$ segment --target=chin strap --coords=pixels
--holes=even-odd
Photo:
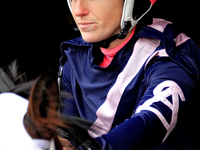
[[[119,33],[118,39],[124,39],[127,35],[132,25],[131,26],[131,21],[125,21],[124,24],[125,28],[121,30],[120,35]]]
[[[103,40],[99,42],[93,43],[94,44],[100,47],[107,48],[110,46],[110,43],[117,39],[124,39],[127,35],[129,31],[129,30],[131,27],[131,22],[129,21],[127,21],[124,23],[125,27],[126,28],[122,29],[120,33],[110,37],[110,38]]]
[[[112,42],[118,38],[119,34],[117,34],[115,35],[110,37],[110,38],[103,40],[102,41],[93,43],[94,44],[100,47],[107,48],[109,47],[111,42]]]

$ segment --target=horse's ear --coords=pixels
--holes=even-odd
[[[57,112],[58,105],[59,101],[59,94],[57,82],[57,75],[54,73],[44,68],[41,74],[38,78],[35,84],[32,88],[29,99],[29,103],[28,112],[27,110],[28,115],[35,119],[38,118],[47,118],[50,116],[55,115],[57,114],[52,114],[52,112]]]

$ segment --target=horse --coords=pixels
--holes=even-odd
[[[1,119],[0,128],[0,149],[3,150],[11,149],[32,150],[55,150],[84,149],[82,150],[91,149],[98,150],[100,148],[96,141],[88,135],[88,131],[94,132],[96,131],[91,130],[92,122],[85,120],[79,118],[66,115],[59,115],[60,98],[64,95],[65,96],[72,96],[69,94],[60,94],[58,87],[57,80],[57,75],[51,71],[47,69],[43,69],[42,73],[36,80],[32,81],[21,81],[19,85],[15,85],[12,81],[10,77],[0,68],[0,75],[1,79],[0,86],[0,121]],[[11,72],[16,72],[17,68],[16,65],[11,65]],[[26,99],[28,95],[28,100]]]

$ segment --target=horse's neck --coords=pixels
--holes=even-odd
[[[51,131],[47,129],[43,128],[36,127],[35,125],[29,116],[26,114],[24,118],[24,125],[26,130],[30,136],[34,139],[44,139],[51,140],[51,137],[52,139],[54,133]]]
[[[24,118],[24,125],[26,129],[26,130],[30,136],[34,139],[44,139],[49,140],[53,139],[55,144],[55,149],[58,150],[62,150],[62,147],[60,142],[55,134],[51,131],[47,129],[45,130],[44,128],[42,133],[40,133],[40,132],[35,126],[35,125],[32,121],[30,117],[26,114]],[[42,130],[41,128],[40,130]]]
[[[23,121],[24,123],[25,128],[29,135],[34,139],[39,139],[40,137],[40,135],[36,129],[36,128],[32,121],[27,114],[26,114]]]

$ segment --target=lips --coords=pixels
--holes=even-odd
[[[78,25],[81,30],[92,28],[96,25],[95,24],[94,22],[79,22]]]

